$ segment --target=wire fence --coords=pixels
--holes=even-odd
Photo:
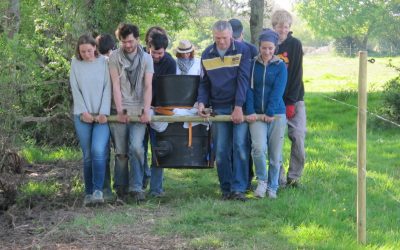
[[[376,118],[400,128],[400,124],[387,118],[383,117],[383,116],[370,111],[366,110],[366,113],[371,116],[373,116]],[[358,106],[346,103],[346,102],[341,101],[329,96],[324,94],[319,94],[322,96],[330,100],[341,104],[346,106],[351,107],[355,109],[358,109]]]

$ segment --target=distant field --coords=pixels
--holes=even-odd
[[[304,79],[306,92],[330,92],[344,90],[353,90],[357,89],[358,81],[359,58],[348,58],[329,55],[306,55],[304,58]],[[376,63],[367,63],[367,71],[368,91],[375,91],[380,90],[383,84],[388,80],[396,76],[396,71],[392,68],[387,67],[390,58],[386,57],[381,58],[374,58]],[[395,65],[400,66],[400,57],[396,57],[391,59]]]

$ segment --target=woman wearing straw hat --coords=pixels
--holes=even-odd
[[[200,59],[198,58],[194,58],[194,46],[187,40],[181,40],[176,50],[177,64],[177,70],[176,74],[179,75],[201,75],[202,70],[201,65]]]

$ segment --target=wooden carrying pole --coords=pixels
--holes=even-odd
[[[359,74],[358,97],[358,114],[357,137],[357,164],[358,168],[357,189],[357,228],[358,244],[366,244],[366,129],[367,107],[367,51],[359,51]]]
[[[207,118],[205,118],[198,116],[170,116],[160,115],[156,115],[151,117],[151,122],[169,122],[173,123],[174,122],[227,122],[231,121],[231,115],[221,115],[211,116]],[[135,116],[130,116],[129,118],[130,122],[140,122],[140,118]],[[110,122],[116,122],[117,120],[116,116],[110,116],[106,119]],[[257,120],[260,120],[261,115],[257,115]],[[275,119],[279,119],[279,117],[275,117]]]

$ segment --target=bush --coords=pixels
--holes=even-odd
[[[383,111],[387,114],[389,118],[396,122],[400,122],[400,76],[397,77],[392,79],[385,84],[383,92],[383,100],[384,104]]]

